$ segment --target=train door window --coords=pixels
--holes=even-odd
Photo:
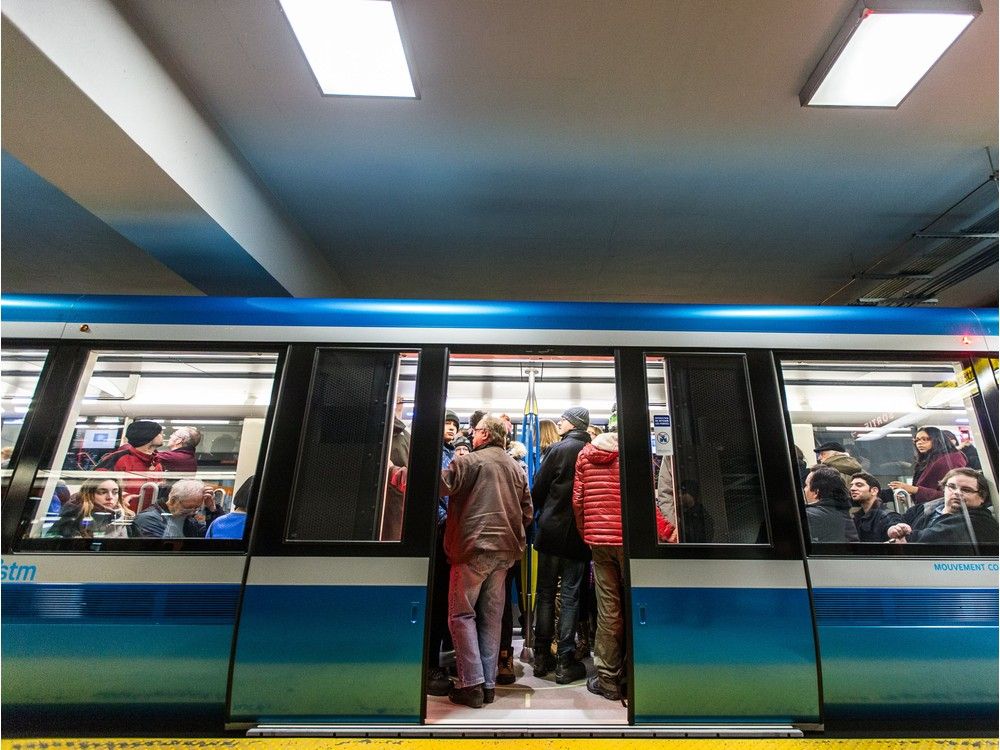
[[[876,543],[937,543],[963,546],[997,542],[995,477],[985,450],[985,436],[977,420],[973,402],[979,390],[971,369],[956,361],[846,361],[785,359],[781,364],[786,401],[813,544]],[[976,473],[943,481],[950,469],[973,469]],[[830,520],[836,511],[847,522],[841,530]],[[842,480],[842,487],[833,482],[823,494],[825,475]],[[808,482],[814,466],[828,469]],[[911,533],[901,536],[897,524],[905,522]],[[962,486],[959,490],[948,490],[948,485]]]
[[[742,356],[677,355],[669,356],[650,356],[646,358],[650,437],[655,493],[654,509],[659,543],[704,544],[767,544],[769,540],[754,421],[751,407],[746,364]]]
[[[189,537],[242,538],[245,527],[247,492],[235,492],[255,475],[276,373],[276,352],[235,352],[93,351],[89,355],[69,414],[53,456],[36,475],[21,534],[26,539],[45,537],[119,539]]]
[[[0,437],[0,475],[4,492],[9,484],[13,463],[16,458],[14,452],[27,413],[32,405],[39,380],[47,355],[47,350],[10,349],[4,351],[0,373]]]
[[[405,508],[405,474],[409,458],[409,431],[419,356],[417,352],[377,349],[345,349],[324,348],[316,351],[286,530],[287,541],[355,541],[400,542]]]

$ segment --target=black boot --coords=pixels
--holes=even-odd
[[[554,670],[556,666],[556,660],[549,650],[547,649],[536,649],[533,664],[533,672],[535,677],[543,677]]]
[[[426,681],[426,689],[428,694],[434,696],[444,696],[448,695],[452,685],[451,681],[444,670],[438,667],[433,667],[428,670]]]
[[[601,683],[599,676],[595,675],[587,680],[587,688],[589,692],[599,695],[609,700],[618,701],[622,699],[622,694],[617,685],[611,687]]]
[[[557,684],[568,684],[584,678],[587,674],[585,665],[581,662],[574,659],[571,655],[559,658],[555,673]]]
[[[452,703],[468,706],[472,708],[481,708],[484,703],[484,693],[482,684],[461,688],[453,687],[448,695],[449,699]]]

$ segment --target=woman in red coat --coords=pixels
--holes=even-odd
[[[914,438],[916,457],[912,484],[896,481],[890,482],[889,487],[893,489],[904,489],[912,495],[915,504],[924,503],[942,497],[943,493],[940,487],[940,482],[947,473],[953,469],[967,466],[967,460],[964,454],[950,445],[939,428],[929,426],[919,428]]]

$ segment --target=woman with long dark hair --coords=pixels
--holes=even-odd
[[[889,487],[893,489],[903,489],[910,493],[915,504],[924,503],[941,497],[940,481],[951,469],[967,467],[967,461],[965,455],[951,445],[939,428],[931,426],[918,428],[913,440],[915,448],[915,463],[912,484],[896,481],[890,482]]]

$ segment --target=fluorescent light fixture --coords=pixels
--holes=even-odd
[[[328,95],[417,98],[404,50],[391,0],[280,0],[280,4],[303,51],[322,92]]]
[[[803,106],[860,107],[896,108],[964,30],[983,11],[978,0],[859,0],[800,93],[800,101]]]

